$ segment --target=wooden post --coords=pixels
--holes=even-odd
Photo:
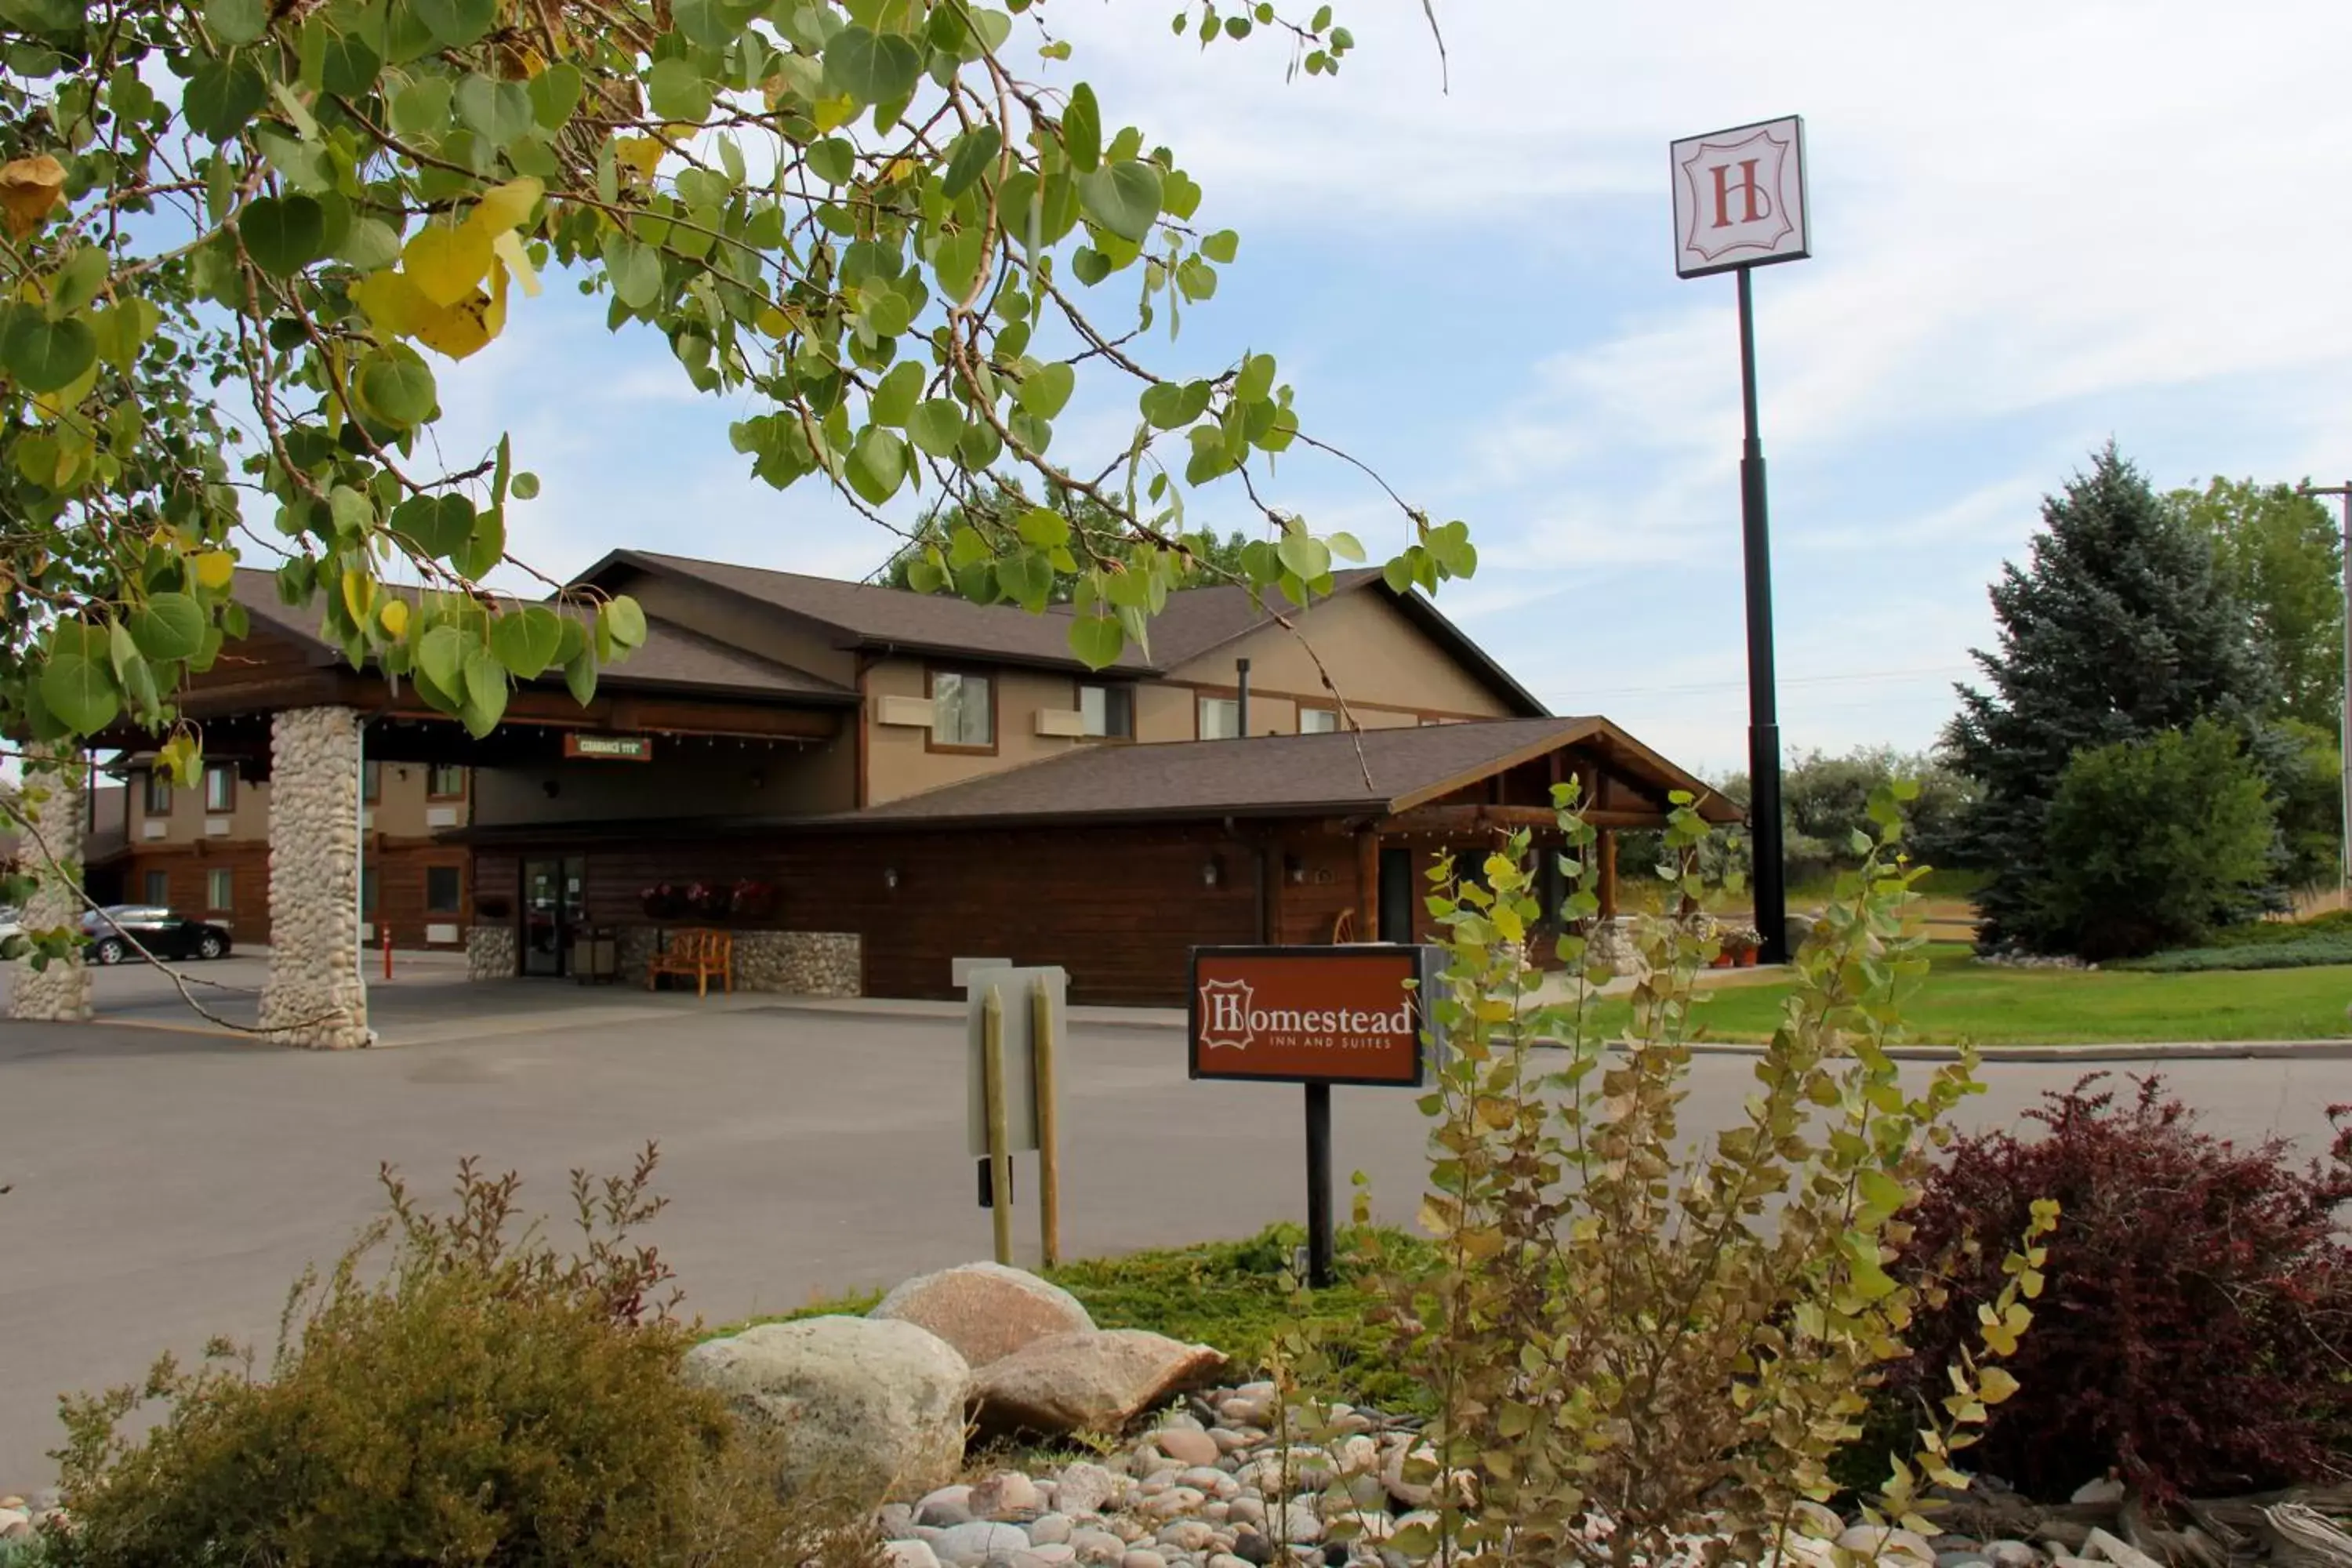
[[[991,1179],[991,1209],[995,1262],[1009,1267],[1013,1262],[1010,1197],[1011,1169],[1005,1096],[1002,999],[992,984],[983,1001],[983,1102]]]
[[[1615,917],[1618,912],[1617,845],[1614,830],[1603,829],[1599,831],[1594,847],[1598,858],[1597,872],[1597,895],[1600,917],[1605,920]]]
[[[1375,942],[1381,941],[1380,914],[1380,835],[1373,830],[1364,829],[1358,833],[1358,942]]]
[[[1050,989],[1042,976],[1034,984],[1032,1004],[1033,1083],[1039,1148],[1039,1188],[1042,1267],[1051,1269],[1059,1262],[1057,1057],[1058,1046]]]

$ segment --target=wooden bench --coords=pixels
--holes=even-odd
[[[688,929],[672,932],[667,949],[654,953],[648,963],[647,990],[656,990],[662,974],[695,978],[698,996],[707,995],[708,980],[714,977],[720,979],[723,992],[731,994],[731,934],[719,930]]]

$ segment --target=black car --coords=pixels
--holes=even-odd
[[[120,905],[84,915],[82,924],[94,963],[108,966],[141,957],[141,950],[158,958],[225,958],[231,950],[230,933],[225,927],[154,906]]]

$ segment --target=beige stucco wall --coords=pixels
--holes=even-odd
[[[204,843],[268,842],[270,784],[238,779],[232,812],[210,815],[204,810],[203,785],[173,789],[171,812],[156,819],[165,827],[163,836],[148,837],[144,826],[148,820],[143,786],[135,775],[128,787],[130,841],[134,847],[184,847]],[[381,769],[380,800],[363,805],[365,831],[396,838],[421,838],[470,822],[471,799],[428,800],[428,768],[417,763],[384,763]],[[207,818],[224,815],[230,820],[226,834],[206,833]],[[428,814],[441,808],[455,810],[455,821],[435,824]]]
[[[363,805],[363,819],[368,831],[396,838],[419,838],[470,824],[473,787],[470,769],[465,799],[434,800],[427,797],[429,768],[419,763],[386,762],[380,766],[380,799]],[[431,814],[436,810],[455,816],[455,821],[434,822]]]
[[[484,825],[743,815],[804,816],[850,809],[855,740],[846,732],[834,741],[811,743],[806,748],[740,746],[731,740],[698,741],[657,735],[650,762],[572,760],[544,766],[477,771],[473,779],[477,821]]]
[[[889,697],[927,700],[926,663],[910,658],[877,660],[866,672],[866,721],[868,726],[868,804],[876,805],[1020,765],[1064,755],[1076,747],[1100,742],[1071,738],[1041,736],[1035,731],[1038,710],[1074,711],[1077,706],[1077,680],[1073,675],[999,667],[991,672],[996,682],[996,749],[993,755],[929,751],[928,728],[879,722],[881,700]]]
[[[1291,631],[1270,625],[1171,671],[1170,679],[1229,689],[1235,681],[1235,659],[1247,657],[1252,662],[1253,731],[1266,732],[1257,710],[1287,699],[1312,706],[1332,706],[1315,660],[1318,657],[1360,723],[1367,727],[1415,722],[1423,717],[1508,717],[1510,709],[1378,591],[1365,590],[1321,602],[1294,619],[1314,656]]]
[[[856,653],[834,646],[823,634],[781,610],[762,606],[693,583],[639,574],[622,585],[648,615],[845,686],[855,683]]]

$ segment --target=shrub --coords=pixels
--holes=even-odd
[[[2107,967],[2117,970],[2170,973],[2220,971],[2253,971],[2352,963],[2352,934],[2315,935],[2299,941],[2213,946],[2169,950],[2142,958],[2113,962]]]
[[[269,1377],[220,1345],[192,1373],[161,1360],[144,1385],[67,1402],[61,1481],[75,1529],[52,1547],[71,1568],[148,1568],[165,1563],[369,1565],[461,1563],[509,1568],[768,1564],[817,1527],[812,1513],[788,1518],[760,1455],[737,1438],[719,1396],[684,1385],[675,1370],[688,1335],[672,1319],[667,1267],[628,1235],[662,1206],[646,1194],[655,1157],[650,1148],[633,1173],[596,1186],[574,1174],[582,1249],[560,1255],[531,1228],[514,1235],[516,1182],[460,1167],[454,1213],[426,1214],[387,1170],[391,1215],[368,1229],[322,1282],[307,1276],[292,1294]],[[121,1424],[146,1398],[169,1402],[162,1426],[133,1441]],[[388,1265],[374,1283],[362,1281],[362,1266],[388,1247]]]
[[[2095,961],[2141,955],[2167,947],[2197,945],[2215,928],[2252,913],[2271,876],[2275,826],[2264,782],[2233,731],[2207,719],[2189,727],[2078,752],[2063,771],[2045,820],[2045,870],[2031,897],[2031,919],[2011,923],[2038,948],[2061,947]]]
[[[1734,1126],[1692,1148],[1683,1133],[1696,971],[1715,956],[1714,939],[1675,921],[1642,922],[1631,1027],[1620,1040],[1594,1026],[1593,995],[1608,971],[1588,966],[1581,937],[1559,940],[1571,996],[1552,1004],[1527,947],[1541,911],[1524,835],[1466,877],[1441,863],[1428,906],[1446,932],[1447,966],[1430,1005],[1449,1051],[1422,1107],[1431,1119],[1432,1184],[1421,1217],[1438,1243],[1393,1279],[1387,1310],[1396,1360],[1431,1389],[1429,1480],[1441,1467],[1475,1478],[1476,1508],[1439,1484],[1437,1524],[1400,1530],[1392,1544],[1408,1553],[1443,1543],[1449,1561],[1615,1563],[1682,1560],[1686,1533],[1723,1537],[1706,1560],[1764,1562],[1802,1500],[1833,1495],[1832,1460],[1861,1436],[1869,1391],[1908,1353],[1902,1325],[1931,1295],[1888,1274],[1908,1206],[1953,1109],[1974,1087],[1969,1058],[1907,1080],[1892,1056],[1899,990],[1924,966],[1901,923],[1914,874],[1892,858],[1900,826],[1889,789],[1869,802],[1880,832],[1805,943],[1783,1023],[1755,1065],[1756,1090]],[[2043,1213],[2026,1211],[2013,1275],[1968,1303],[1990,1313],[1982,1351],[1951,1360],[1953,1404],[1918,1433],[1919,1472],[1950,1485],[1963,1431],[2013,1386],[1996,1363],[2032,1321]],[[1563,821],[1571,917],[1591,916],[1591,826],[1570,814]],[[1686,868],[1697,861],[1708,829],[1679,796],[1665,846]],[[1908,1467],[1880,1476],[1885,1512],[1927,1531]]]
[[[1911,1335],[1916,1352],[1895,1384],[1916,1396],[1941,1393],[1941,1360],[1966,1339],[1975,1321],[1969,1296],[2000,1281],[1999,1249],[2037,1197],[2056,1196],[2062,1206],[2036,1325],[2011,1363],[2023,1389],[1994,1413],[1975,1462],[2035,1497],[2062,1498],[2081,1482],[2115,1469],[2152,1499],[2210,1496],[2341,1475],[2352,1418],[2352,1251],[2335,1230],[2337,1210],[2352,1198],[2352,1127],[2341,1120],[2328,1160],[2298,1172],[2279,1141],[2245,1150],[2197,1131],[2190,1114],[2151,1077],[2122,1102],[2094,1076],[2025,1114],[2042,1132],[2029,1142],[2000,1130],[1957,1142],[1916,1206],[1906,1267],[1942,1271],[1954,1288],[1950,1305],[1924,1313]]]

